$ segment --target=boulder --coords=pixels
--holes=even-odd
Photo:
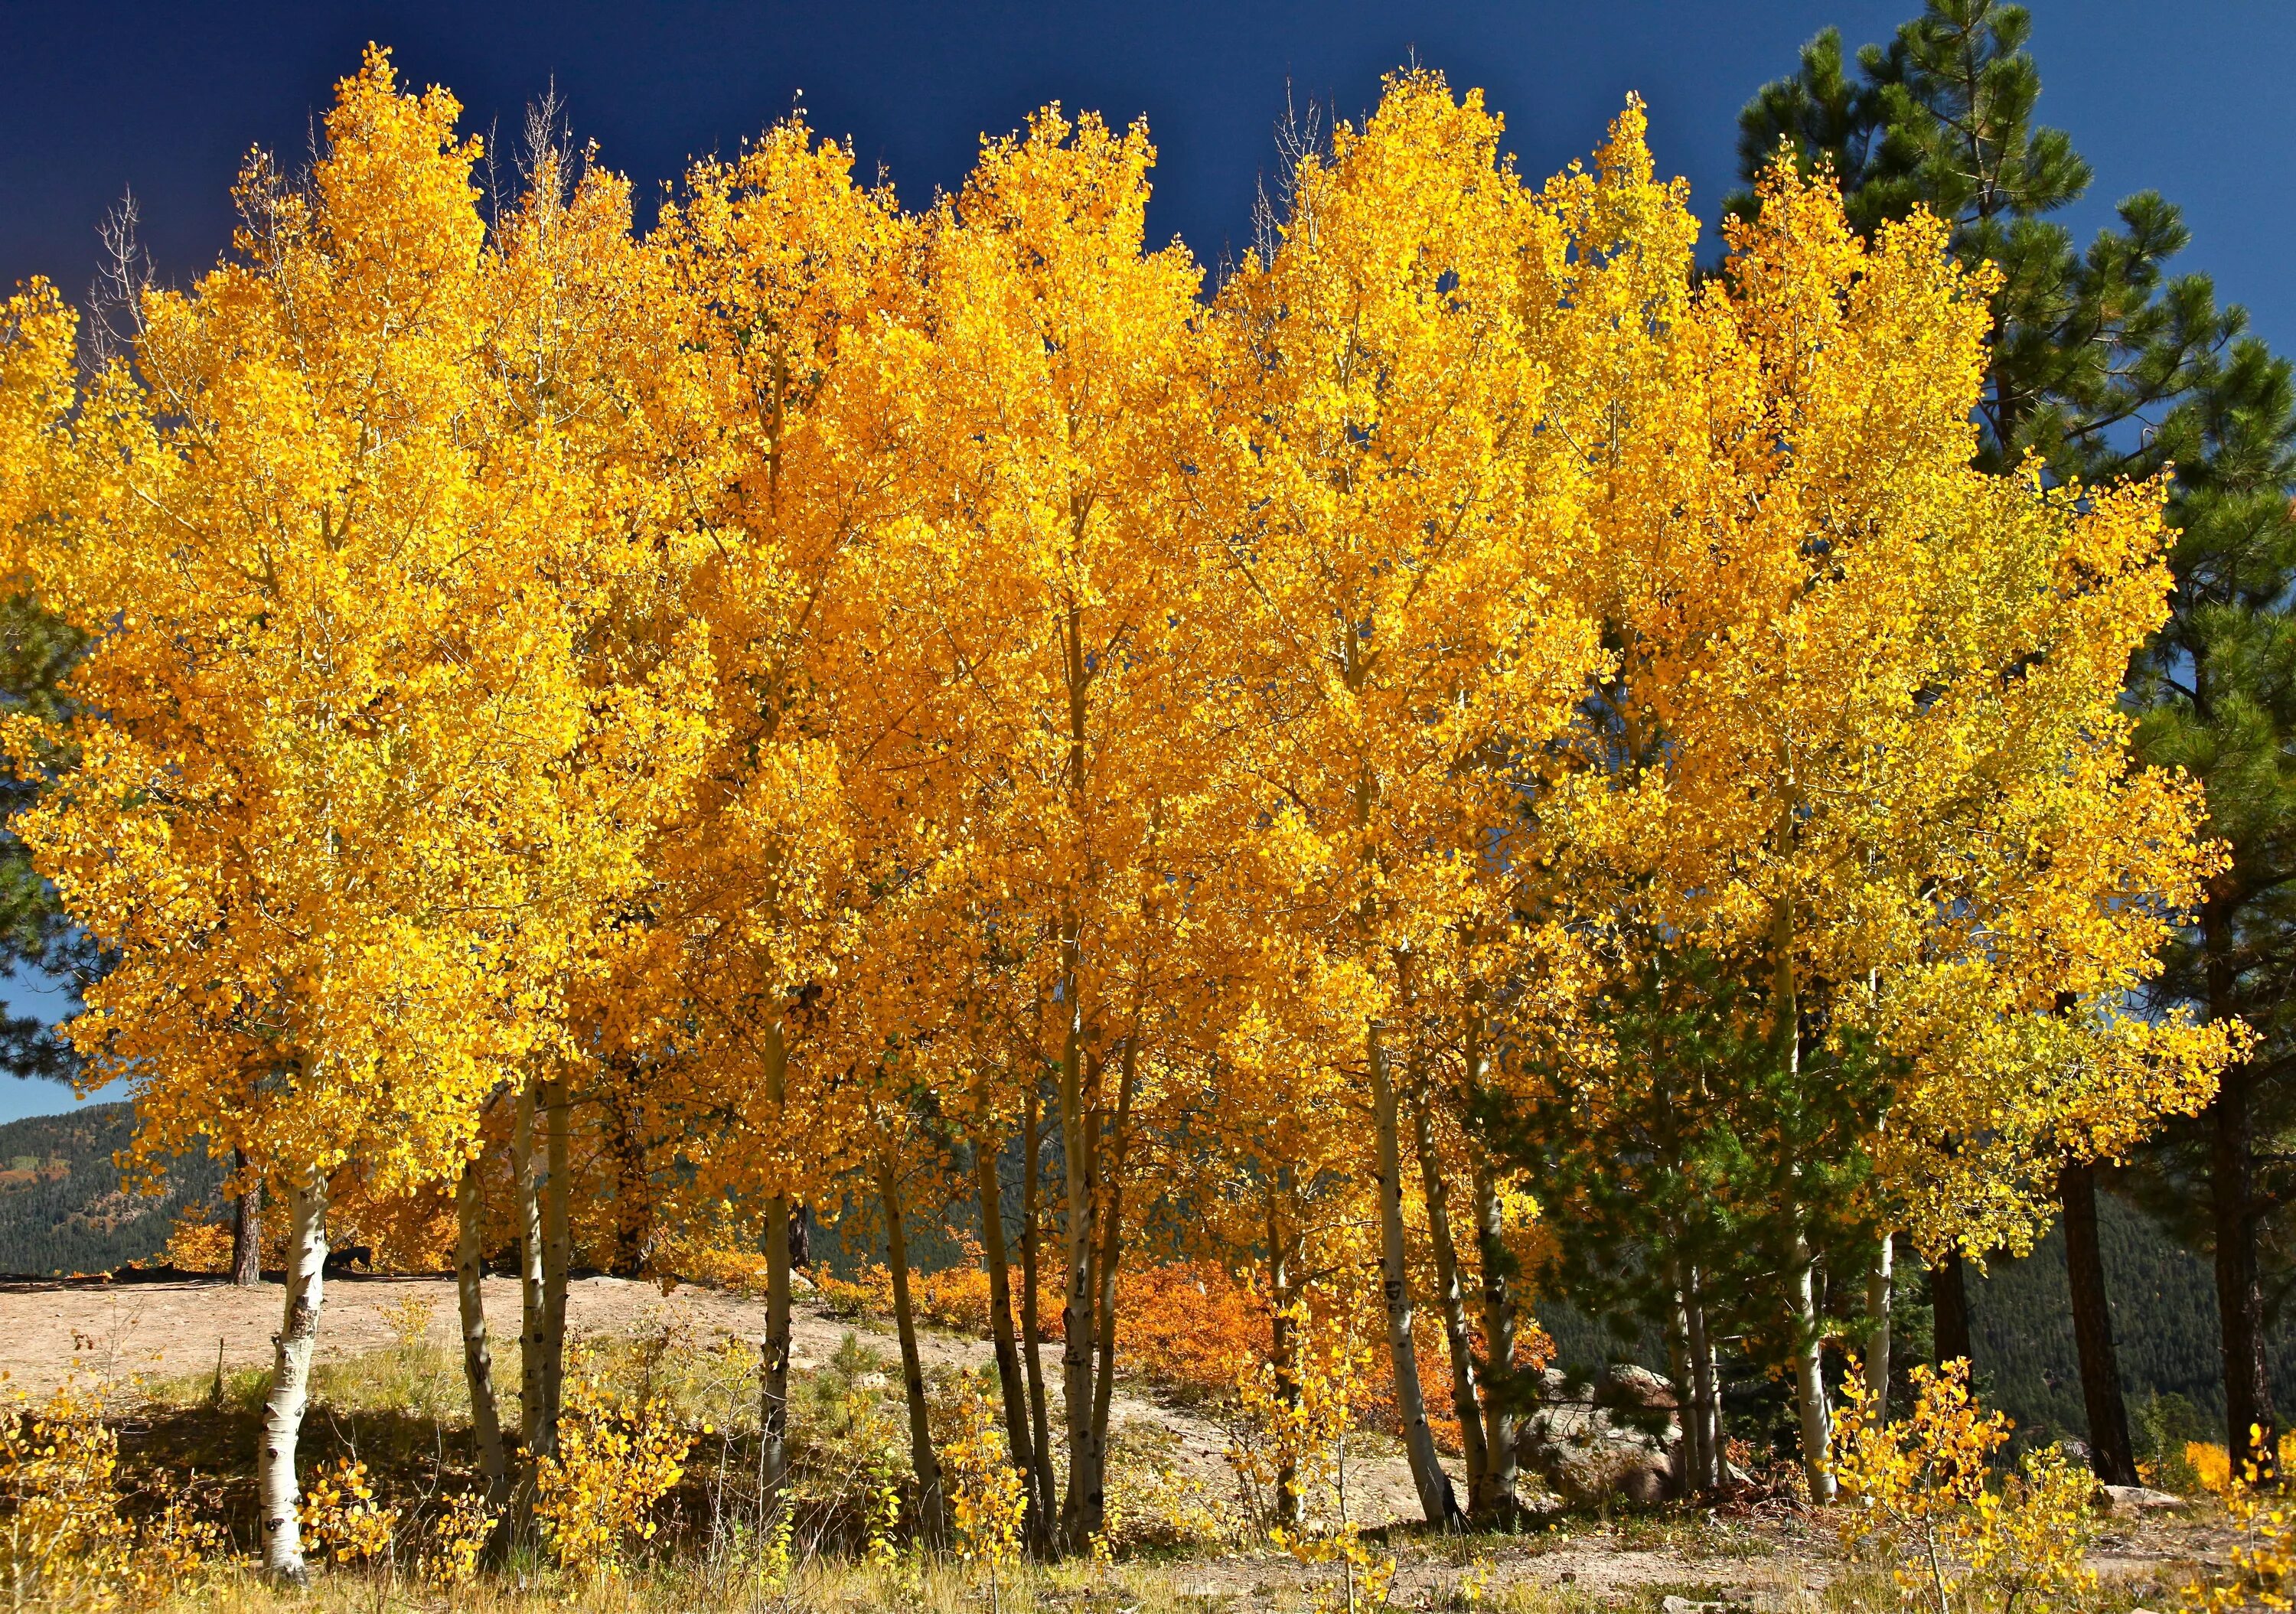
[[[1665,1381],[1644,1368],[1616,1368],[1589,1391],[1572,1389],[1561,1372],[1551,1369],[1542,1374],[1538,1408],[1523,1421],[1518,1448],[1520,1462],[1570,1503],[1587,1506],[1612,1500],[1647,1503],[1662,1500],[1674,1489],[1682,1429],[1673,1415],[1674,1397]]]
[[[2135,1517],[2151,1513],[2184,1511],[2192,1506],[2188,1499],[2151,1487],[2106,1485],[2099,1487],[2105,1512],[2118,1517]]]

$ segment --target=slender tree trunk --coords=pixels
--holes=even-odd
[[[555,1454],[562,1401],[568,1290],[571,1254],[570,1223],[570,1101],[567,1085],[562,1074],[545,1083],[541,1091],[548,1174],[544,1200],[544,1326],[546,1342],[542,1384],[545,1402],[538,1426],[544,1452]]]
[[[761,1505],[768,1517],[779,1503],[787,1471],[788,1374],[791,1348],[791,1226],[793,1216],[788,1194],[775,1194],[767,1205],[765,1238],[767,1269],[767,1326],[760,1346]],[[783,1026],[777,1019],[768,1022],[763,1033],[762,1048],[767,1099],[778,1125],[786,1098],[786,1050]]]
[[[919,1517],[922,1537],[928,1546],[939,1550],[948,1539],[947,1507],[941,1474],[931,1438],[926,1389],[919,1352],[911,1298],[903,1204],[897,1171],[890,1150],[879,1156],[877,1171],[880,1193],[888,1228],[888,1263],[891,1278],[914,1467],[919,1488]]]
[[[521,1510],[530,1503],[535,1461],[544,1453],[544,1416],[547,1403],[545,1379],[549,1340],[546,1321],[545,1239],[541,1151],[537,1150],[537,1118],[538,1080],[530,1079],[519,1094],[514,1118],[513,1159],[521,1215],[520,1252],[521,1317],[520,1443],[524,1482],[521,1486]]]
[[[466,1162],[457,1184],[456,1202],[458,1233],[455,1267],[463,1355],[480,1473],[490,1499],[499,1501],[504,1491],[508,1474],[493,1378],[490,1345],[483,1307],[484,1226],[480,1160]]]
[[[1415,1356],[1401,1196],[1400,1122],[1382,1024],[1374,1020],[1367,1024],[1366,1049],[1372,1083],[1379,1174],[1383,1293],[1397,1405],[1404,1425],[1406,1452],[1425,1520],[1439,1528],[1447,1528],[1457,1511],[1447,1476],[1442,1469],[1426,1415]]]
[[[1046,1519],[1044,1501],[1037,1487],[1037,1464],[1031,1438],[1028,1398],[1013,1319],[1013,1302],[996,1150],[985,1140],[975,1144],[976,1184],[983,1229],[983,1250],[989,1281],[991,1325],[1009,1452],[1016,1474],[1022,1481],[1028,1509],[1025,1535],[1033,1546],[1043,1537]]]
[[[2059,1189],[2063,1215],[2072,1317],[2088,1429],[2091,1465],[2100,1482],[2110,1485],[2133,1486],[2139,1484],[2118,1365],[2099,1239],[2094,1167],[2087,1162],[2069,1162],[2060,1170]]]
[[[628,1073],[619,1068],[613,1073],[616,1084],[606,1091],[612,1096],[607,1110],[605,1132],[615,1170],[615,1213],[612,1274],[626,1279],[636,1279],[647,1271],[654,1241],[654,1216],[644,1141],[639,1135],[630,1106],[621,1101],[619,1085]]]
[[[1678,1496],[1685,1499],[1698,1494],[1701,1458],[1693,1411],[1693,1370],[1689,1340],[1687,1292],[1678,1258],[1671,1264],[1671,1302],[1667,1327],[1669,1385],[1675,1398],[1680,1433],[1676,1446],[1673,1478]]]
[[[1116,1358],[1117,1281],[1122,1249],[1122,1196],[1128,1154],[1131,1110],[1136,1083],[1136,1053],[1133,1039],[1128,1037],[1122,1055],[1118,1104],[1111,1134],[1107,1141],[1109,1160],[1099,1172],[1104,1190],[1100,1241],[1095,1274],[1097,1290],[1095,1370],[1092,1413],[1094,1490],[1083,1524],[1086,1539],[1101,1533],[1104,1520],[1104,1489]]]
[[[262,1191],[259,1181],[251,1181],[234,1200],[232,1255],[232,1281],[236,1287],[253,1287],[260,1282],[261,1229],[260,1225]],[[245,1174],[248,1163],[244,1152],[235,1149],[233,1155],[234,1174]]]
[[[1935,1356],[1939,1366],[1959,1358],[1974,1369],[1964,1258],[1958,1247],[1952,1247],[1931,1266],[1931,1286],[1934,1321]]]
[[[1496,1177],[1486,1157],[1478,1149],[1474,1165],[1474,1191],[1482,1318],[1486,1353],[1482,1384],[1485,1444],[1488,1460],[1485,1494],[1472,1498],[1474,1513],[1511,1528],[1518,1516],[1519,1460],[1514,1399],[1516,1389],[1513,1360],[1516,1338],[1516,1314],[1511,1282],[1514,1259],[1505,1245],[1504,1214]]]
[[[1448,1214],[1447,1188],[1434,1140],[1423,1070],[1415,1070],[1411,1105],[1415,1146],[1426,1202],[1430,1234],[1451,1370],[1453,1411],[1461,1429],[1462,1448],[1471,1499],[1488,1489],[1488,1449],[1481,1423],[1472,1355],[1473,1342]]]
[[[1790,1291],[1796,1332],[1792,1356],[1805,1471],[1811,1500],[1821,1505],[1833,1503],[1835,1494],[1831,1450],[1832,1421],[1823,1376],[1824,1336],[1817,1305],[1816,1258],[1797,1214]],[[1782,896],[1774,905],[1772,945],[1774,1038],[1789,1089],[1799,1089],[1801,1025],[1793,946],[1794,925],[1792,900]],[[1782,818],[1778,832],[1782,852],[1792,840],[1791,814]]]
[[[1081,1023],[1072,1017],[1062,1072],[1062,1123],[1066,1167],[1064,1175],[1066,1259],[1062,1365],[1065,1421],[1069,1443],[1070,1469],[1062,1525],[1065,1548],[1075,1553],[1086,1549],[1088,1535],[1079,1528],[1082,1520],[1104,1511],[1091,1453],[1095,1288],[1092,1280],[1092,1239],[1097,1186],[1086,1102]]]
[[[1811,1500],[1822,1506],[1836,1499],[1831,1448],[1832,1418],[1823,1376],[1823,1338],[1816,1299],[1816,1258],[1803,1233],[1797,1230],[1793,1256],[1792,1296],[1797,1335],[1793,1362],[1805,1471]]]
[[[308,1398],[309,1375],[324,1296],[324,1268],[328,1249],[324,1222],[329,1192],[326,1177],[314,1174],[299,1182],[290,1194],[290,1227],[283,1328],[275,1338],[275,1368],[264,1410],[258,1445],[257,1478],[265,1571],[269,1577],[299,1585],[308,1583],[299,1533],[297,1446]]]
[[[1040,1254],[1041,1250],[1040,1178],[1041,1118],[1039,1096],[1032,1081],[1025,1100],[1023,1127],[1026,1149],[1023,1159],[1021,1338],[1029,1394],[1032,1446],[1036,1465],[1033,1486],[1042,1503],[1040,1553],[1050,1554],[1057,1546],[1055,1533],[1061,1514],[1053,1458],[1045,1373],[1043,1369],[1040,1301]]]
[[[1894,1297],[1894,1235],[1886,1232],[1882,1235],[1867,1285],[1867,1309],[1872,1320],[1863,1370],[1870,1397],[1869,1411],[1877,1421],[1887,1421],[1891,1355],[1891,1311]]]
[[[1694,1263],[1688,1268],[1688,1290],[1685,1319],[1693,1373],[1693,1416],[1698,1428],[1701,1466],[1698,1482],[1702,1490],[1718,1489],[1727,1475],[1713,1344],[1706,1315],[1702,1272]]]
[[[1280,1167],[1268,1183],[1266,1198],[1267,1247],[1268,1251],[1271,1312],[1270,1362],[1278,1403],[1288,1410],[1298,1408],[1301,1394],[1295,1308],[1297,1299],[1292,1284],[1293,1249],[1281,1217],[1280,1197],[1289,1185],[1289,1168]],[[1276,1475],[1273,1525],[1293,1529],[1306,1523],[1306,1509],[1294,1454],[1288,1446],[1281,1453]]]
[[[2237,1476],[2251,1460],[2269,1468],[2277,1450],[2276,1423],[2271,1394],[2258,1245],[2259,1207],[2254,1184],[2253,1076],[2248,1065],[2236,1063],[2224,1071],[2209,1111],[2210,1181],[2214,1240],[2214,1266],[2221,1332],[2231,1471]],[[2230,897],[2211,896],[2202,914],[2206,982],[2211,1020],[2233,1018],[2234,975]]]

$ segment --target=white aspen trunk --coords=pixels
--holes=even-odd
[[[760,1342],[762,1503],[769,1515],[780,1501],[787,1472],[788,1372],[791,1349],[791,1299],[790,1198],[783,1192],[768,1200],[766,1247],[767,1264],[767,1323],[764,1339]],[[786,1049],[783,1026],[777,1019],[766,1025],[763,1047],[767,1096],[779,1125],[786,1094]]]
[[[1098,1148],[1095,1150],[1096,1170],[1103,1184],[1105,1200],[1099,1212],[1102,1235],[1094,1273],[1098,1296],[1095,1320],[1095,1360],[1091,1428],[1093,1483],[1078,1518],[1086,1541],[1103,1529],[1108,1431],[1112,1405],[1117,1311],[1116,1284],[1122,1248],[1122,1196],[1136,1072],[1136,1052],[1128,1037],[1122,1058],[1118,1105],[1109,1144],[1110,1159],[1105,1167],[1097,1167]]]
[[[1823,1341],[1816,1304],[1816,1260],[1804,1234],[1797,1233],[1793,1255],[1792,1302],[1795,1315],[1796,1338],[1792,1362],[1800,1417],[1805,1472],[1812,1502],[1823,1506],[1834,1501],[1836,1489],[1831,1454],[1831,1414],[1823,1378]]]
[[[298,1184],[290,1195],[285,1305],[282,1331],[275,1337],[275,1368],[264,1410],[258,1446],[257,1479],[265,1570],[268,1576],[300,1585],[308,1578],[301,1547],[296,1454],[300,1426],[308,1403],[309,1375],[324,1296],[324,1268],[328,1249],[324,1225],[328,1186],[325,1176],[314,1174]]]
[[[568,1285],[571,1254],[570,1225],[570,1100],[562,1074],[543,1086],[548,1175],[544,1200],[544,1325],[546,1340],[543,1382],[545,1406],[538,1428],[542,1451],[555,1454],[562,1401]]]
[[[490,1345],[483,1307],[483,1207],[479,1160],[468,1161],[457,1184],[456,1201],[458,1234],[455,1269],[464,1372],[472,1407],[473,1433],[480,1474],[491,1498],[500,1499],[508,1476],[492,1371]]]
[[[1702,1490],[1719,1487],[1726,1473],[1712,1340],[1707,1324],[1702,1273],[1694,1264],[1689,1267],[1685,1315],[1693,1378],[1693,1413],[1698,1430],[1700,1464],[1698,1484]]]
[[[1674,1478],[1681,1497],[1694,1495],[1700,1487],[1702,1462],[1699,1432],[1694,1410],[1693,1369],[1689,1337],[1688,1297],[1679,1258],[1671,1262],[1671,1307],[1667,1332],[1671,1385],[1675,1394],[1681,1433],[1676,1453]]]
[[[1033,1079],[1025,1100],[1023,1118],[1024,1151],[1021,1220],[1022,1286],[1021,1313],[1022,1359],[1028,1385],[1031,1441],[1036,1468],[1032,1484],[1040,1503],[1032,1545],[1040,1555],[1049,1557],[1057,1544],[1054,1533],[1061,1512],[1053,1462],[1047,1401],[1041,1347],[1040,1282],[1041,1220],[1040,1216],[1040,1099]]]
[[[1292,1276],[1292,1244],[1283,1227],[1279,1200],[1289,1183],[1289,1168],[1278,1167],[1268,1184],[1266,1198],[1267,1246],[1268,1252],[1271,1312],[1270,1362],[1275,1379],[1276,1401],[1287,1409],[1297,1409],[1301,1397]],[[1276,1471],[1273,1523],[1286,1528],[1296,1528],[1306,1523],[1306,1501],[1292,1452],[1286,1450]]]
[[[1397,1402],[1403,1424],[1406,1455],[1425,1520],[1439,1528],[1447,1528],[1457,1510],[1428,1423],[1415,1356],[1402,1208],[1399,1115],[1381,1023],[1374,1020],[1367,1026],[1366,1046],[1372,1081],[1379,1172],[1383,1293]]]
[[[532,1462],[538,1454],[541,1422],[546,1402],[544,1381],[546,1348],[544,1214],[539,1159],[536,1146],[537,1083],[530,1078],[518,1096],[514,1118],[513,1162],[520,1211],[521,1301],[521,1305],[520,1441],[521,1458],[530,1482]]]
[[[1080,1027],[1072,1020],[1062,1075],[1062,1124],[1066,1165],[1064,1186],[1067,1268],[1063,1315],[1064,1338],[1062,1356],[1064,1413],[1070,1447],[1070,1469],[1062,1525],[1065,1548],[1072,1552],[1085,1552],[1089,1542],[1080,1520],[1103,1510],[1105,1499],[1094,1495],[1097,1483],[1091,1460],[1095,1288],[1092,1280],[1092,1236],[1095,1193],[1093,1155],[1085,1108]]]
[[[1792,1356],[1806,1478],[1813,1503],[1829,1504],[1836,1495],[1831,1459],[1831,1419],[1823,1377],[1824,1340],[1816,1301],[1815,1256],[1808,1242],[1806,1229],[1796,1225],[1792,1297],[1796,1329]],[[1793,950],[1793,914],[1791,898],[1782,896],[1773,905],[1772,964],[1774,973],[1773,1035],[1789,1085],[1799,1084],[1800,1017]],[[1781,821],[1781,839],[1791,834],[1791,819]]]
[[[1870,1397],[1869,1413],[1877,1421],[1886,1421],[1892,1346],[1890,1313],[1893,1299],[1894,1235],[1885,1232],[1882,1237],[1874,1266],[1867,1282],[1867,1307],[1874,1321],[1867,1340],[1865,1375]]]

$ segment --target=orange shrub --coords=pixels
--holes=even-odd
[[[1119,1360],[1167,1392],[1191,1402],[1232,1396],[1240,1365],[1266,1354],[1271,1330],[1266,1301],[1215,1262],[1171,1262],[1119,1274]]]

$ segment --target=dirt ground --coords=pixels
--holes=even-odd
[[[283,1289],[275,1282],[242,1290],[217,1280],[117,1283],[70,1280],[0,1283],[0,1373],[34,1396],[44,1394],[76,1365],[101,1379],[122,1384],[212,1372],[219,1355],[226,1368],[268,1367],[283,1308]],[[666,1297],[647,1282],[597,1275],[570,1282],[570,1334],[636,1337],[678,1325],[702,1345],[727,1337],[753,1343],[764,1334],[765,1304],[724,1291],[685,1285]],[[435,1341],[453,1342],[456,1301],[452,1278],[348,1275],[327,1280],[317,1348],[321,1361],[353,1358],[394,1343],[398,1327],[388,1313],[412,1301],[430,1305]],[[1137,1393],[1119,1392],[1111,1411],[1115,1426],[1141,1421],[1170,1436],[1175,1463],[1200,1482],[1226,1487],[1226,1438],[1216,1425],[1183,1409],[1163,1406]],[[1352,1477],[1365,1523],[1377,1525],[1414,1516],[1417,1506],[1407,1467],[1398,1454],[1368,1454]],[[801,1372],[832,1354],[855,1324],[834,1317],[800,1294],[792,1307],[792,1368]],[[994,1360],[989,1341],[925,1331],[919,1348],[928,1371],[940,1363],[976,1369]],[[488,1277],[484,1285],[486,1312],[497,1350],[518,1336],[520,1302],[516,1280]],[[892,1336],[877,1337],[865,1324],[857,1331],[890,1355]]]
[[[1488,1574],[1493,1587],[1521,1582],[1570,1589],[1598,1602],[1673,1592],[1760,1609],[1811,1609],[1839,1567],[1833,1531],[1784,1509],[1664,1524],[1645,1518],[1581,1522],[1532,1536],[1500,1553],[1489,1569],[1471,1572],[1441,1549],[1407,1552],[1397,1582],[1400,1606],[1443,1606],[1464,1573]],[[283,1297],[275,1282],[244,1290],[216,1280],[117,1283],[74,1281],[0,1282],[0,1368],[8,1387],[42,1395],[75,1367],[120,1386],[212,1372],[219,1356],[226,1368],[268,1366]],[[690,1286],[665,1297],[650,1283],[594,1276],[570,1285],[570,1331],[576,1335],[644,1337],[674,1326],[702,1346],[726,1338],[754,1343],[764,1331],[763,1301]],[[321,1359],[351,1358],[395,1343],[402,1318],[427,1303],[434,1341],[451,1344],[456,1304],[451,1278],[347,1276],[328,1280],[320,1334]],[[2144,1589],[2181,1578],[2178,1566],[2220,1557],[2226,1544],[2209,1526],[2170,1520],[2119,1525],[2103,1542],[2095,1565],[2111,1577]],[[1215,1497],[1232,1486],[1218,1425],[1192,1410],[1162,1405],[1136,1389],[1118,1395],[1113,1419],[1169,1442],[1176,1464]],[[1278,1553],[1207,1559],[1185,1573],[1195,1596],[1253,1602],[1312,1573]],[[1349,1462],[1358,1517],[1370,1527],[1408,1521],[1418,1511],[1406,1467],[1398,1454],[1367,1453]],[[827,1358],[854,1328],[800,1295],[793,1312],[792,1365],[800,1372]],[[979,1367],[992,1360],[988,1341],[928,1331],[919,1341],[926,1364]],[[515,1280],[488,1279],[484,1289],[490,1331],[500,1348],[517,1337],[520,1305]],[[892,1338],[861,1328],[870,1345],[890,1355]]]

